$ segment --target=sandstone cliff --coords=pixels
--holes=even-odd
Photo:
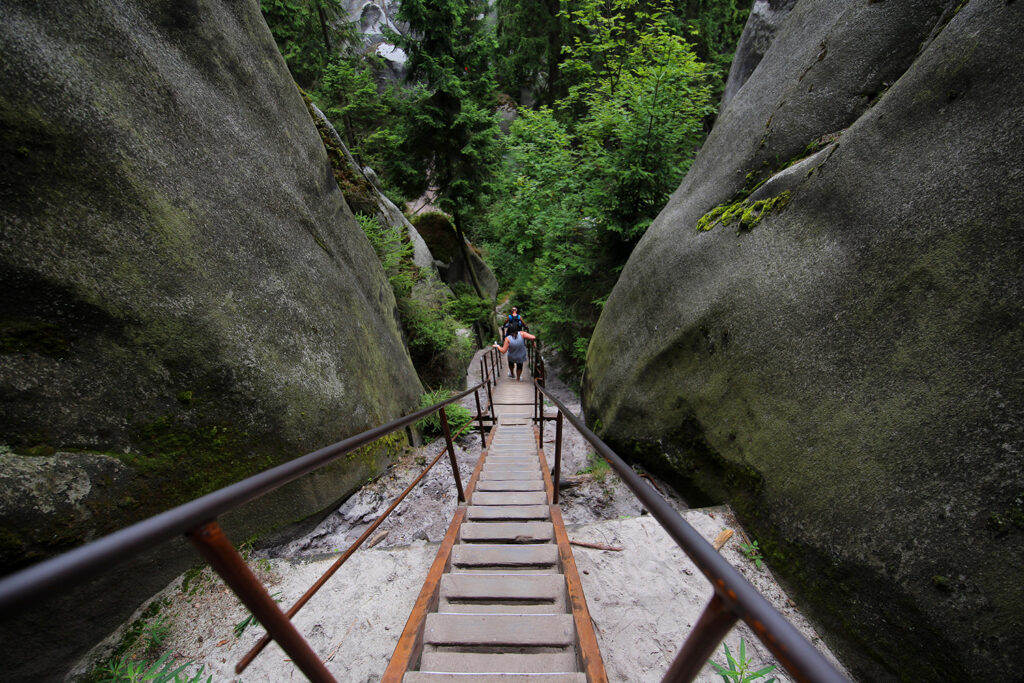
[[[61,2],[4,0],[0,25],[0,141],[4,175],[0,191],[0,479],[0,542],[5,569],[22,565],[405,413],[415,406],[421,390],[397,326],[394,297],[374,253],[338,190],[318,135],[254,1]],[[261,501],[231,523],[237,541],[324,509],[384,466],[392,455],[384,445]],[[195,559],[168,549],[89,614],[92,636],[125,615],[125,606]],[[65,614],[64,638],[48,638],[43,666],[57,666],[74,651],[75,614]],[[12,664],[16,672],[21,657],[39,659],[37,648],[23,647]],[[14,627],[21,637],[35,629]]]
[[[864,680],[1010,680],[1023,666],[1024,544],[1024,272],[1024,166],[1024,52],[1016,45],[1024,25],[1024,5],[1003,0],[866,2],[800,0],[793,8],[749,79],[727,104],[686,179],[635,250],[605,308],[589,349],[584,396],[588,417],[611,443],[715,500],[731,500],[767,550],[772,569],[788,578]]]

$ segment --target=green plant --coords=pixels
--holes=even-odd
[[[126,656],[111,660],[101,671],[98,680],[102,683],[138,683],[142,682],[165,683],[200,683],[204,666],[191,676],[183,672],[194,662],[190,660],[177,667],[170,657],[172,653],[168,652],[161,656],[156,662],[147,666],[145,662],[131,660]],[[206,678],[206,683],[210,683],[213,679],[211,675]]]
[[[709,663],[721,677],[725,683],[746,683],[763,677],[775,669],[775,664],[764,667],[755,671],[751,671],[753,658],[746,658],[744,638],[741,638],[738,660],[733,657],[727,644],[723,643],[724,652],[728,667],[727,668],[709,659]],[[772,683],[777,680],[773,677],[763,683]]]
[[[754,540],[749,543],[739,543],[739,546],[746,556],[749,559],[755,563],[755,565],[759,570],[763,568],[763,557],[761,549],[759,548],[758,541]]]
[[[260,622],[256,618],[251,612],[241,621],[233,626],[234,637],[239,638],[249,626],[258,626]],[[280,602],[280,597],[281,592],[279,591],[271,595],[275,602]]]
[[[159,615],[152,621],[146,623],[143,628],[142,635],[145,640],[147,650],[156,650],[166,639],[170,633],[170,625],[164,615]]]
[[[577,474],[590,474],[594,480],[602,484],[605,482],[607,476],[611,470],[611,468],[607,461],[601,457],[596,453],[592,452],[587,455],[587,466],[577,472]]]
[[[453,435],[459,431],[473,419],[469,410],[456,403],[447,405],[445,409],[450,431]],[[416,422],[417,428],[427,437],[432,438],[443,434],[440,419],[440,410],[435,412]],[[452,391],[445,389],[439,389],[422,395],[419,403],[421,410],[452,397]]]

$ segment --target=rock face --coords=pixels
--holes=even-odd
[[[389,81],[399,82],[405,76],[405,63],[408,57],[403,50],[389,41],[385,31],[403,35],[409,30],[406,24],[395,21],[400,4],[392,0],[343,0],[341,5],[347,16],[348,21],[354,24],[362,39],[365,51],[374,53],[385,60],[388,66]]]
[[[723,94],[721,107],[723,109],[749,78],[770,46],[776,33],[795,4],[797,0],[755,0],[735,53]]]
[[[59,2],[5,0],[0,31],[0,153],[3,169],[0,191],[0,442],[6,445],[5,468],[14,462],[36,479],[38,513],[30,529],[10,518],[0,519],[3,565],[7,570],[398,416],[415,407],[421,388],[400,337],[393,295],[375,255],[335,184],[323,147],[254,1]],[[325,508],[384,466],[400,443],[395,440],[261,500],[233,523],[236,541]],[[123,619],[125,606],[195,558],[171,554],[156,568],[114,594],[109,612]],[[59,667],[75,646],[69,638],[47,639],[40,667]],[[103,617],[89,616],[92,637],[102,637]],[[78,501],[82,514],[67,515],[60,501]],[[77,492],[58,485],[73,471]],[[24,680],[44,680],[47,674],[35,670]],[[104,485],[115,498],[101,500]],[[25,658],[42,650],[23,647]]]
[[[585,412],[609,442],[714,499],[732,501],[767,551],[773,571],[785,575],[863,680],[1006,680],[1024,667],[1024,580],[1024,309],[1024,181],[1024,52],[1016,48],[1024,23],[1024,5],[1000,0],[885,2],[801,1],[792,10],[754,74],[725,108],[684,182],[633,253],[604,309],[589,350],[584,390]],[[729,208],[747,212],[744,222],[697,232],[698,221]],[[816,154],[799,172],[786,165]]]
[[[429,212],[414,217],[414,226],[430,249],[434,262],[444,281],[450,285],[461,283],[472,286],[472,277],[467,267],[464,252],[459,245],[459,238],[447,215],[437,212]],[[497,295],[499,285],[495,276],[471,244],[467,243],[467,250],[473,263],[473,267],[479,280],[485,296],[494,299]]]

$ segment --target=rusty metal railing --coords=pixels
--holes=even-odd
[[[688,682],[694,679],[736,622],[741,619],[746,622],[787,671],[798,681],[812,683],[838,683],[847,681],[818,650],[814,647],[652,487],[644,483],[631,467],[544,387],[543,374],[535,380],[535,413],[542,445],[545,420],[556,421],[555,460],[553,468],[553,502],[557,504],[560,474],[563,415],[596,450],[712,584],[715,593],[663,678],[662,683]],[[558,409],[556,417],[547,417],[544,412],[544,397]]]
[[[444,401],[280,465],[120,530],[83,546],[0,579],[0,615],[4,618],[14,617],[19,609],[42,597],[64,592],[114,567],[122,562],[183,533],[265,628],[268,634],[238,664],[236,670],[239,674],[271,640],[276,641],[309,680],[317,683],[336,681],[325,665],[289,620],[359,547],[447,452],[451,463],[459,501],[464,504],[465,498],[454,451],[453,439],[444,407],[474,393],[481,440],[487,442],[479,391],[486,387],[490,412],[493,421],[492,385],[497,381],[497,359],[492,351],[481,356],[481,382]],[[364,532],[286,613],[281,610],[225,535],[216,520],[219,516],[302,476],[324,467],[344,455],[412,424],[438,411],[446,446],[379,518]]]

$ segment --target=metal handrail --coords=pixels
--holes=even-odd
[[[543,381],[535,381],[538,422],[542,430],[545,419],[557,419],[556,453],[560,453],[561,419],[563,415],[611,466],[649,512],[662,526],[713,585],[715,593],[700,619],[690,633],[662,681],[689,681],[693,679],[738,619],[745,621],[791,675],[799,681],[838,683],[847,681],[824,656],[805,639],[796,629],[657,492],[637,475],[631,467],[544,387]],[[542,396],[551,401],[559,411],[557,418],[545,418]],[[556,482],[561,459],[556,457]]]
[[[182,534],[186,535],[229,586],[311,681],[334,681],[333,677],[253,574],[232,544],[227,540],[215,519],[219,516],[302,476],[327,465],[350,452],[439,411],[460,503],[464,498],[444,407],[473,393],[476,398],[479,426],[483,439],[484,429],[478,391],[485,385],[489,395],[495,373],[487,372],[478,384],[446,400],[307,454],[132,525],[80,547],[0,579],[0,615],[7,619],[39,597],[66,591],[134,556]],[[410,486],[381,518],[390,513],[412,487]],[[442,455],[443,450],[412,485],[417,483]],[[304,602],[294,606],[295,612]]]

